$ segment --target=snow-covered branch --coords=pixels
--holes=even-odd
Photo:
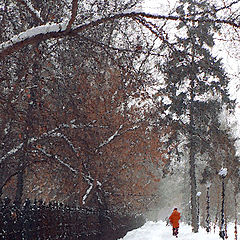
[[[20,144],[12,149],[2,157],[0,159],[0,164],[7,158],[17,152],[22,148],[23,144],[22,142],[21,144]]]
[[[16,147],[14,148],[6,154],[1,158],[0,159],[0,164],[8,157],[12,155],[21,149],[23,145],[23,143],[20,144]],[[73,168],[68,164],[63,161],[57,156],[55,154],[54,158],[60,162],[62,164],[68,168],[73,172],[76,174],[77,174],[77,170],[76,170]],[[53,157],[52,155],[47,153],[46,151],[42,149],[37,149],[46,155],[48,157]]]
[[[70,123],[63,123],[61,124],[57,127],[49,131],[42,134],[41,136],[37,137],[33,137],[28,140],[28,143],[34,143],[47,137],[53,136],[57,137],[61,137],[65,139],[71,147],[75,153],[77,152],[76,148],[74,146],[66,136],[62,135],[59,133],[56,132],[60,130],[60,129],[67,128],[73,129],[77,128],[92,127],[93,127],[93,123],[95,123],[95,121],[93,121],[85,125],[83,124],[75,124],[75,120],[71,120]],[[13,148],[0,158],[0,164],[6,159],[11,156],[13,155],[21,149],[22,149],[23,145],[23,143],[20,143],[20,144]]]
[[[51,37],[47,35],[50,33],[54,33],[63,32],[65,31],[68,24],[68,21],[64,21],[64,22],[58,24],[48,23],[45,25],[34,27],[23,32],[13,37],[9,40],[0,44],[0,56],[4,54],[3,53],[9,49],[10,53],[11,52],[9,48],[14,47],[20,44],[21,45],[27,45],[30,40],[44,35],[49,37],[47,38],[50,38]]]
[[[101,143],[97,148],[98,149],[108,144],[118,136],[122,135],[129,131],[132,131],[140,127],[137,125],[134,126],[125,130],[120,133],[120,131],[123,127],[123,125],[120,125],[120,126],[116,132],[106,140]]]
[[[83,195],[82,204],[85,205],[86,201],[87,198],[91,191],[93,187],[93,184],[91,183],[84,196]]]
[[[78,171],[72,167],[71,166],[71,165],[63,161],[56,155],[55,154],[55,159],[63,165],[67,167],[69,169],[75,174],[78,174]]]
[[[94,179],[91,177],[90,172],[88,176],[84,175],[83,175],[86,181],[88,182],[89,186],[86,191],[82,199],[82,204],[85,205],[86,203],[86,201],[89,195],[93,189],[94,188]],[[101,189],[102,183],[97,180],[95,182],[96,182],[96,186],[100,189]],[[101,204],[102,202],[100,196],[97,194],[98,200]]]
[[[94,179],[90,176],[90,173],[88,176],[84,176],[85,180],[88,182],[89,186],[89,187],[86,191],[86,192],[83,197],[82,200],[82,204],[85,205],[87,197],[88,197],[90,193],[93,188],[94,184],[93,186]]]
[[[50,135],[53,137],[59,137],[64,139],[72,149],[75,153],[78,153],[78,151],[73,144],[64,134],[60,133],[54,133]]]
[[[117,136],[119,135],[119,131],[122,129],[123,125],[120,125],[120,126],[116,132],[106,140],[99,145],[98,148],[100,148],[109,143]]]
[[[70,170],[75,174],[78,174],[78,171],[75,169],[69,164],[60,159],[57,155],[51,155],[51,154],[46,152],[44,149],[41,148],[39,149],[38,150],[48,157],[51,158],[53,158],[66,167]]]
[[[212,22],[216,23],[227,24],[233,27],[240,28],[240,23],[235,22],[230,20],[221,19],[199,18],[194,18],[181,16],[169,15],[170,16],[163,15],[153,14],[142,12],[125,12],[106,17],[94,19],[88,22],[86,22],[74,28],[69,29],[71,26],[70,20],[74,21],[77,8],[76,3],[77,2],[73,1],[73,7],[71,19],[57,24],[49,23],[29,29],[15,36],[9,40],[0,44],[0,57],[4,57],[22,48],[27,45],[34,43],[37,41],[42,41],[53,38],[60,38],[64,37],[68,35],[72,36],[92,27],[97,26],[103,23],[113,21],[117,19],[126,18],[134,18],[138,17],[147,18],[158,20],[186,21],[197,22]]]

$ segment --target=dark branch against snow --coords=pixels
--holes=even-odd
[[[97,26],[103,23],[116,20],[116,19],[127,18],[143,17],[158,20],[188,21],[195,22],[212,22],[216,23],[227,24],[233,27],[240,28],[240,24],[233,21],[222,19],[197,19],[189,17],[176,16],[172,16],[158,15],[141,12],[126,12],[113,15],[113,16],[96,19],[80,25],[74,28],[68,29],[73,25],[69,21],[73,22],[76,17],[77,5],[76,1],[73,0],[72,11],[71,19],[57,24],[50,23],[32,28],[15,36],[9,40],[0,44],[0,57],[4,57],[22,48],[27,45],[34,43],[36,41],[42,41],[53,38],[62,38],[62,37],[74,35],[87,29],[92,27]]]
[[[71,17],[67,26],[67,30],[70,30],[74,21],[75,21],[77,15],[78,5],[78,0],[72,0],[72,6]]]

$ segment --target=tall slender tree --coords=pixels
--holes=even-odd
[[[168,105],[171,114],[168,115],[171,121],[179,125],[179,134],[184,134],[187,138],[186,146],[188,147],[189,155],[189,167],[191,194],[191,210],[193,231],[198,232],[199,226],[197,214],[197,200],[196,157],[199,146],[205,144],[205,139],[208,139],[206,133],[203,137],[203,132],[199,132],[199,124],[204,123],[206,127],[212,124],[212,118],[205,119],[204,115],[199,114],[199,107],[205,103],[213,100],[220,103],[220,107],[213,109],[217,114],[223,104],[230,104],[229,96],[227,89],[229,80],[222,67],[220,60],[213,56],[211,49],[214,45],[214,32],[218,30],[218,26],[214,22],[203,22],[200,20],[206,18],[215,19],[214,5],[209,5],[209,1],[180,0],[181,5],[176,10],[180,16],[189,16],[194,20],[198,19],[199,22],[192,21],[192,22],[181,21],[178,26],[180,34],[176,32],[174,44],[167,44],[169,48],[169,52],[166,62],[159,67],[165,77],[166,88],[165,93],[170,101]],[[212,111],[211,108],[205,111]]]

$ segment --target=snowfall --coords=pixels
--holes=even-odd
[[[118,240],[167,240],[176,239],[176,237],[172,235],[172,229],[170,225],[166,226],[166,222],[160,221],[156,222],[150,221],[148,221],[140,228],[130,231],[122,238]],[[219,228],[216,227],[215,234],[213,228],[210,233],[207,233],[205,229],[201,228],[200,228],[198,233],[193,233],[192,230],[191,226],[187,225],[183,223],[180,223],[179,234],[177,239],[180,240],[221,240],[223,239],[219,237]],[[229,224],[227,231],[228,240],[234,240],[235,238],[234,228],[234,224]],[[239,230],[239,225],[238,228]]]

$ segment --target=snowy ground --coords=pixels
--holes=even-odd
[[[136,229],[127,233],[125,237],[118,240],[167,240],[176,239],[176,237],[172,236],[172,231],[171,226],[166,226],[166,223],[162,221],[157,222],[153,222],[149,221],[145,225],[138,229]],[[218,229],[216,229],[216,233],[210,232],[212,233],[207,233],[204,229],[200,229],[199,233],[192,233],[192,231],[191,227],[182,223],[180,225],[178,240],[217,240],[222,239],[219,237],[219,233]],[[234,226],[233,224],[228,227],[228,239],[230,240],[234,240]]]

